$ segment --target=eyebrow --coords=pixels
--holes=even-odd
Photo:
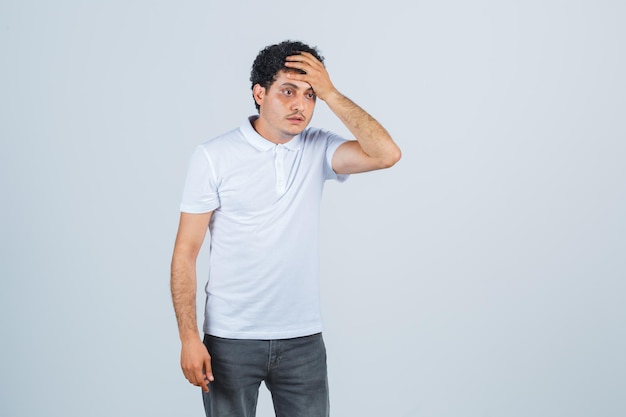
[[[296,85],[292,83],[286,82],[280,85],[280,87],[291,87],[298,90],[301,89]],[[309,91],[313,91],[313,89],[314,88],[310,87],[305,90]]]

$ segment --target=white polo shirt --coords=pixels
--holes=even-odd
[[[343,181],[348,177],[335,174],[331,167],[332,156],[345,139],[322,129],[308,128],[285,144],[276,145],[260,136],[252,126],[253,116],[239,128],[203,143],[197,148],[190,161],[181,207],[181,212],[200,213],[214,211],[209,227],[211,247],[209,279],[206,286],[205,333],[220,337],[246,339],[278,339],[304,336],[320,332],[322,325],[319,303],[319,265],[318,256],[320,203],[324,182],[329,179]]]

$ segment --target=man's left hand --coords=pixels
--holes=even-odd
[[[288,56],[285,63],[286,67],[306,72],[303,75],[295,71],[287,71],[287,77],[294,80],[308,83],[313,89],[317,97],[322,100],[326,101],[329,96],[338,92],[331,81],[330,77],[323,64],[313,55],[307,52],[301,52],[300,54]]]

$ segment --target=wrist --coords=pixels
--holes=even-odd
[[[197,329],[189,329],[185,330],[181,330],[179,333],[180,341],[184,344],[191,343],[199,341],[201,341],[200,335]]]
[[[345,99],[345,98],[337,89],[333,89],[326,93],[322,96],[317,96],[325,102],[330,106],[340,103],[341,101]]]

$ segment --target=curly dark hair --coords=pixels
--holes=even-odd
[[[292,55],[296,55],[302,52],[308,52],[315,56],[319,61],[323,63],[324,59],[319,53],[316,47],[311,47],[299,41],[293,41],[287,40],[280,43],[268,46],[261,50],[253,62],[250,79],[252,89],[258,83],[267,90],[275,80],[279,71],[288,69],[284,64],[288,56]],[[255,102],[255,105],[258,111],[261,107]]]

